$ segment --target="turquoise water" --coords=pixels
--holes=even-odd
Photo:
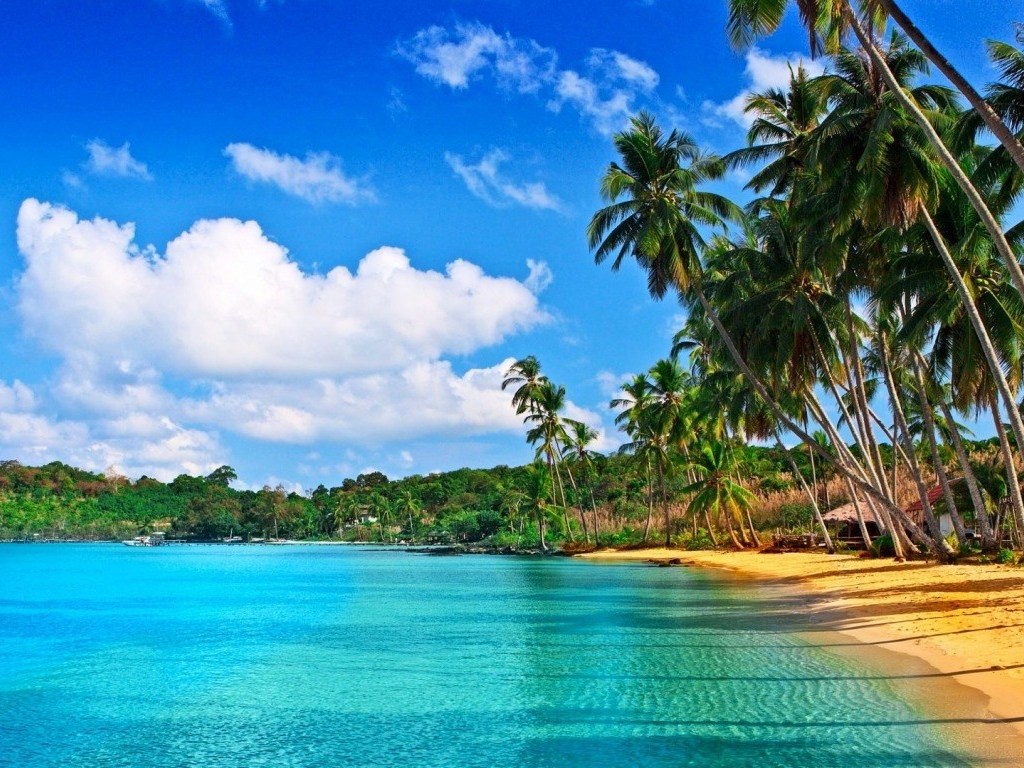
[[[865,670],[791,629],[793,605],[724,583],[691,569],[596,565],[572,560],[475,556],[445,557],[333,547],[173,547],[136,549],[115,545],[0,545],[0,765],[28,768],[47,766],[204,766],[757,766],[844,767],[954,766],[967,764],[944,744],[944,734],[901,699],[891,679]]]

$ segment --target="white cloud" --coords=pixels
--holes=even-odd
[[[529,275],[523,284],[535,294],[539,294],[548,288],[554,280],[554,276],[552,271],[546,262],[527,259],[527,266],[529,270]]]
[[[130,150],[130,144],[126,142],[122,146],[115,148],[108,145],[100,139],[95,139],[85,144],[89,156],[84,168],[96,175],[152,180],[152,176],[145,164],[132,156]],[[69,181],[66,175],[65,182]]]
[[[511,203],[534,209],[560,211],[565,207],[561,200],[549,192],[543,182],[527,182],[515,183],[504,176],[499,169],[501,165],[511,158],[501,149],[492,149],[483,155],[477,163],[468,163],[462,156],[447,152],[443,156],[456,175],[460,177],[472,194],[490,204],[499,207]]]
[[[499,35],[491,28],[478,23],[468,24],[456,24],[452,32],[438,25],[421,30],[408,40],[401,42],[397,48],[398,54],[413,63],[417,72],[432,81],[457,89],[465,89],[474,78],[489,71],[502,86],[523,93],[534,93],[551,77],[557,58],[555,52],[530,40],[520,40],[507,35]]]
[[[630,379],[633,374],[624,373],[620,374],[609,371],[601,371],[595,377],[599,388],[602,394],[610,399],[619,397],[622,393],[622,385]]]
[[[48,347],[72,359],[86,350],[127,370],[147,369],[199,377],[347,375],[398,369],[412,360],[435,360],[446,354],[466,354],[547,321],[548,317],[527,285],[512,278],[487,276],[479,266],[454,259],[443,273],[415,269],[401,248],[381,247],[366,255],[353,272],[341,265],[320,276],[303,273],[281,246],[269,240],[256,223],[227,219],[201,221],[168,244],[165,256],[133,244],[134,227],[100,219],[82,221],[68,209],[28,199],[18,215],[18,246],[27,263],[18,283],[18,307],[30,333]]]
[[[635,102],[639,97],[652,95],[660,80],[657,72],[646,63],[620,52],[601,48],[591,49],[582,73],[569,69],[560,69],[556,52],[532,40],[497,34],[491,27],[476,23],[455,25],[452,30],[435,26],[422,30],[398,46],[398,53],[413,63],[417,72],[431,81],[461,90],[487,75],[492,75],[501,87],[523,93],[547,93],[547,108],[556,113],[567,105],[573,108],[599,132],[609,134],[621,129],[636,110]]]
[[[253,181],[272,184],[283,191],[312,203],[329,202],[341,202],[353,204],[375,200],[375,194],[365,180],[348,176],[342,171],[339,160],[328,153],[309,153],[304,159],[259,148],[247,143],[232,143],[225,148],[224,154],[229,157],[236,172]]]
[[[145,474],[167,481],[181,473],[206,474],[225,462],[225,452],[213,434],[197,429],[184,428],[165,417],[157,417],[136,412],[119,414],[117,418],[91,420],[57,419],[38,413],[37,396],[19,380],[8,385],[0,380],[0,458],[16,457],[25,463],[41,464],[59,460],[91,471],[105,471],[109,466],[124,474],[135,477]]]
[[[80,176],[68,170],[63,170],[61,177],[62,182],[68,189],[84,189],[84,182]]]
[[[16,303],[27,333],[65,361],[47,395],[46,416],[32,392],[23,383],[0,384],[0,451],[27,461],[61,460],[101,470],[112,464],[127,475],[147,474],[165,479],[183,472],[206,473],[229,460],[217,437],[225,431],[268,442],[307,444],[320,440],[387,449],[402,459],[394,442],[521,432],[522,426],[499,385],[511,361],[457,371],[445,356],[471,353],[549,321],[536,296],[553,280],[549,266],[531,259],[525,279],[489,276],[469,261],[453,260],[443,273],[415,269],[400,248],[382,247],[365,256],[354,270],[339,266],[322,276],[303,273],[281,246],[266,239],[257,224],[229,219],[199,222],[168,245],[164,254],[134,244],[134,227],[100,219],[84,221],[65,208],[26,199],[19,212],[17,240],[26,265],[18,281]]]
[[[222,23],[228,31],[232,28],[232,21],[224,0],[192,0],[202,5],[214,15]]]
[[[719,125],[720,118],[730,120],[747,129],[753,121],[753,116],[744,112],[748,98],[752,94],[775,88],[789,89],[791,67],[794,72],[798,66],[803,66],[811,77],[823,74],[824,68],[819,61],[807,59],[799,54],[773,55],[755,47],[747,51],[745,73],[748,82],[746,88],[728,101],[721,103],[707,101],[702,105],[706,122]]]

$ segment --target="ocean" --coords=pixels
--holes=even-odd
[[[0,545],[0,765],[21,768],[63,767],[394,766],[714,766],[886,768],[968,765],[952,734],[910,702],[898,672],[843,652],[833,633],[820,632],[798,596],[761,591],[705,571],[634,564],[598,564],[556,557],[442,556],[338,546],[169,546],[135,549],[114,544]]]

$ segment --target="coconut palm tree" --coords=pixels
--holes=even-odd
[[[580,481],[585,487],[590,497],[592,517],[592,523],[595,545],[600,546],[598,513],[591,482],[591,476],[594,467],[593,458],[595,454],[589,447],[597,440],[599,436],[596,430],[582,422],[570,419],[564,419],[567,441],[563,447],[563,459],[569,458],[576,466]],[[579,503],[581,518],[583,515],[583,501],[581,496]]]
[[[564,386],[556,385],[544,377],[536,387],[531,399],[524,422],[531,425],[526,438],[529,443],[536,446],[536,458],[545,458],[561,505],[566,531],[571,542],[575,540],[566,512],[566,494],[559,467],[560,452],[559,448],[567,438],[560,412],[565,408],[566,392]]]
[[[838,51],[847,34],[852,32],[892,97],[905,109],[908,116],[918,127],[937,159],[964,192],[991,237],[1016,290],[1024,297],[1024,273],[999,223],[988,207],[987,202],[964,171],[931,122],[931,118],[901,83],[888,64],[887,58],[876,43],[876,33],[884,27],[883,0],[865,0],[860,6],[861,16],[847,0],[797,0],[797,6],[802,20],[809,33],[812,56],[823,48],[831,52]],[[761,35],[769,34],[779,27],[788,3],[783,0],[730,0],[730,12],[727,28],[731,41],[738,46],[747,45]],[[1024,158],[1024,151],[1018,144],[1012,151],[1017,158]],[[1008,131],[1002,131],[1000,135],[1013,141]],[[989,120],[994,114],[990,109],[984,119]],[[1017,165],[1024,170],[1024,164]]]
[[[698,479],[685,488],[684,492],[693,494],[688,505],[692,514],[701,512],[725,519],[728,531],[735,545],[742,546],[733,529],[732,521],[736,520],[742,527],[743,513],[751,507],[755,499],[753,494],[734,480],[738,467],[735,454],[725,442],[702,442],[697,448],[688,466],[693,470]]]
[[[718,177],[724,172],[723,162],[698,151],[690,138],[675,131],[665,136],[649,115],[642,114],[632,120],[632,129],[614,137],[623,164],[612,162],[602,180],[602,192],[611,204],[595,213],[588,227],[588,238],[598,264],[614,255],[613,270],[630,254],[647,273],[649,291],[659,299],[672,287],[686,304],[692,297],[715,328],[735,365],[778,421],[863,491],[899,515],[903,513],[860,470],[847,464],[848,458],[829,455],[783,408],[743,357],[705,293],[700,255],[705,246],[700,226],[725,226],[725,216],[742,218],[738,207],[721,197],[698,189],[698,183]]]
[[[547,518],[553,505],[551,474],[547,465],[542,460],[537,460],[526,468],[525,506],[535,517],[538,527],[540,548],[543,553],[548,551],[545,536]]]
[[[503,392],[511,386],[517,386],[512,398],[512,402],[517,414],[522,414],[528,411],[533,411],[540,388],[546,378],[541,372],[541,367],[536,357],[531,355],[514,362],[506,372],[501,388]]]

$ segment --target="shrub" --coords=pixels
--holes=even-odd
[[[1004,548],[999,550],[995,555],[995,562],[999,564],[1008,565],[1016,563],[1016,555],[1012,550]]]
[[[895,556],[895,550],[892,538],[890,534],[886,533],[874,539],[870,548],[871,556],[878,557],[891,557]]]
[[[696,535],[690,537],[686,544],[686,549],[693,551],[698,550],[714,549],[714,544],[707,530],[703,528],[699,528]]]

